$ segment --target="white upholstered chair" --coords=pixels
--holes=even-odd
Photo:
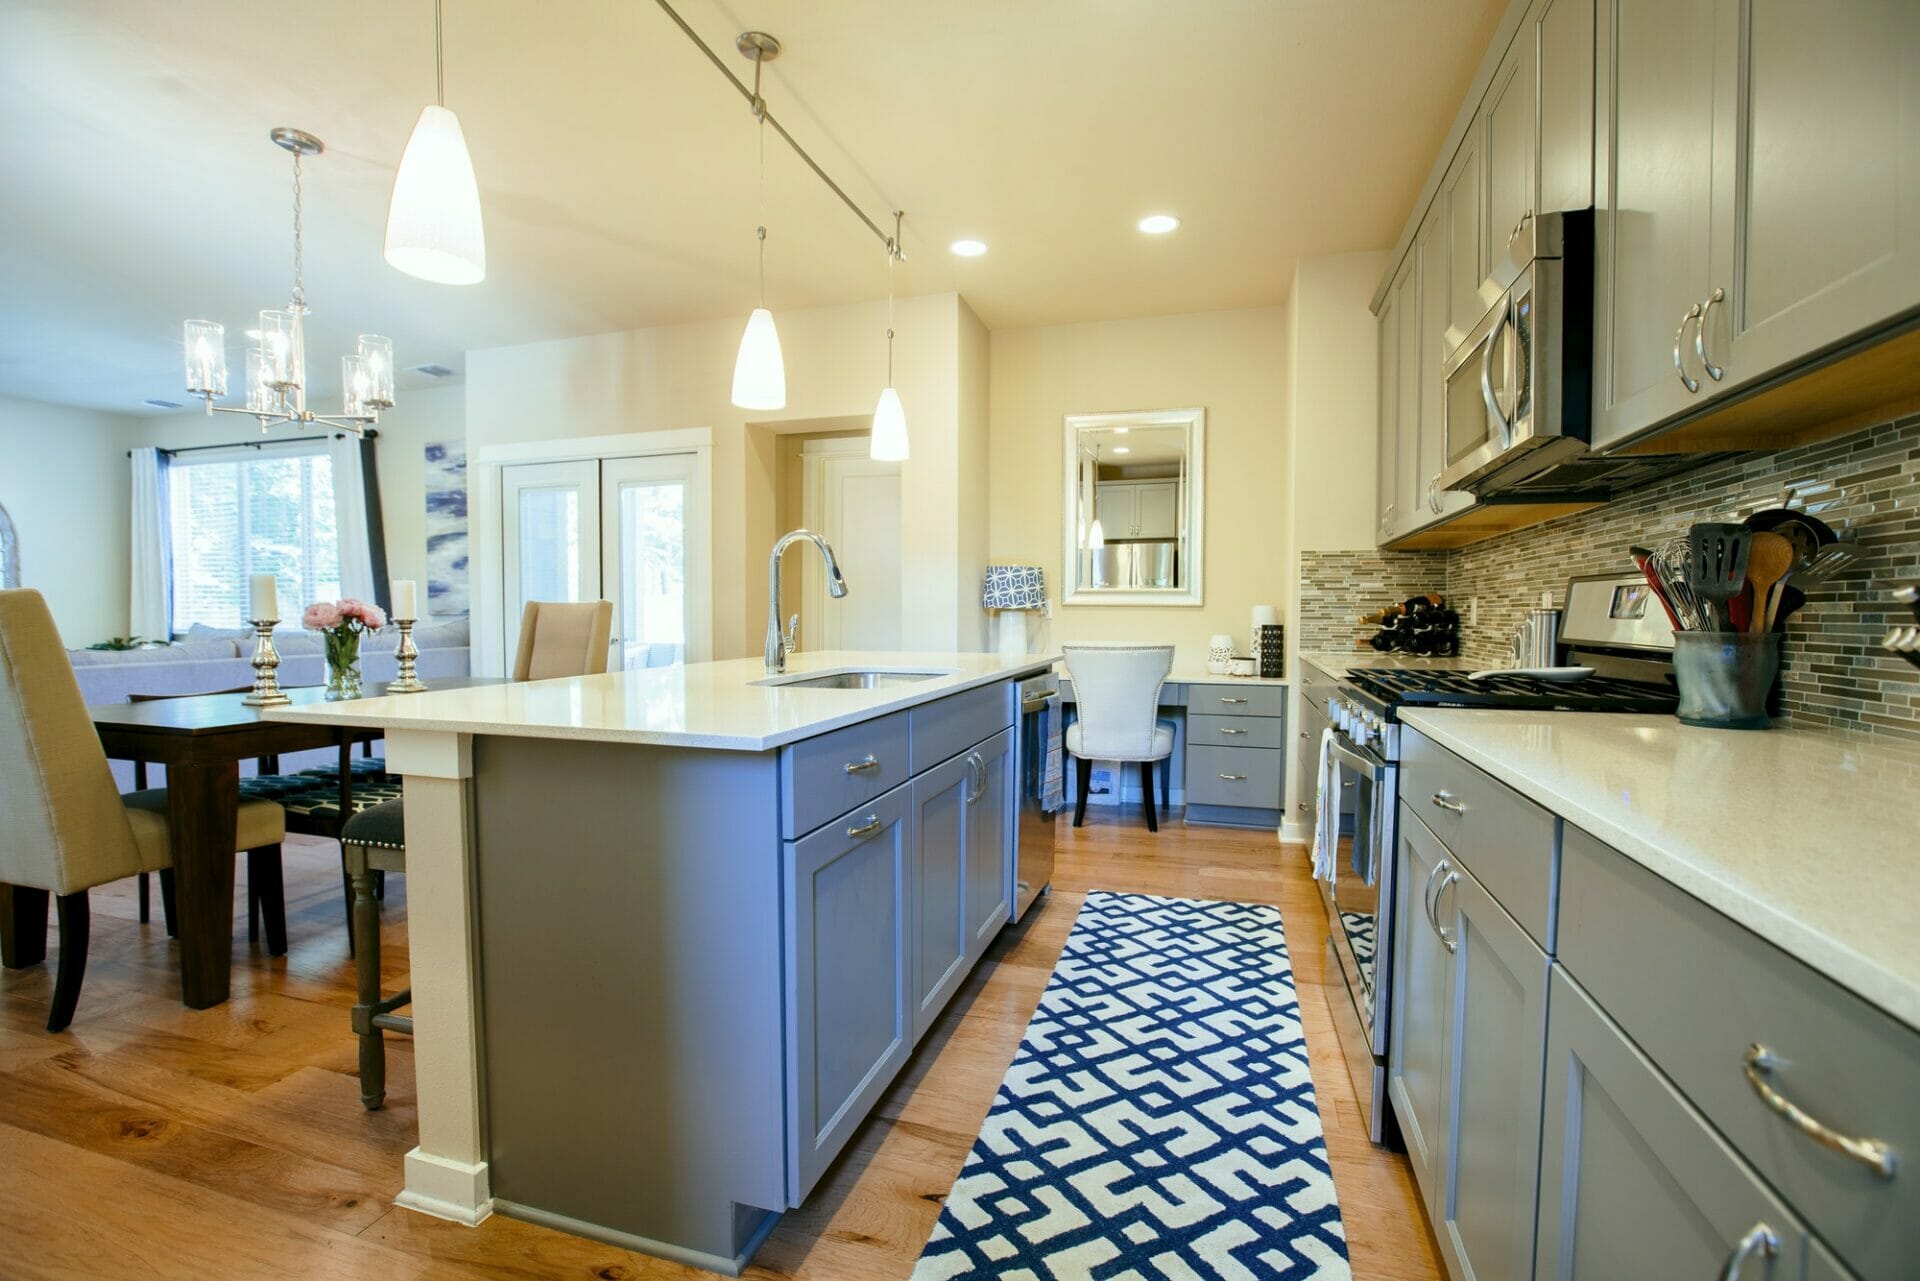
[[[1154,791],[1154,765],[1171,756],[1175,734],[1157,715],[1162,687],[1171,669],[1174,648],[1169,645],[1073,644],[1062,647],[1067,674],[1073,686],[1077,719],[1066,731],[1065,749],[1076,761],[1078,792],[1073,826],[1082,826],[1094,760],[1124,763],[1139,762],[1148,830],[1157,831]]]
[[[59,926],[59,957],[48,1030],[59,1032],[71,1023],[84,974],[90,931],[88,890],[103,883],[170,867],[170,828],[163,788],[120,795],[50,613],[37,590],[0,590],[0,817],[0,964],[15,970],[45,961],[49,894],[55,897]],[[243,799],[236,815],[240,847],[261,854],[260,868],[273,872],[272,905],[281,903],[277,877],[285,814],[277,803]],[[284,922],[270,918],[270,937],[277,931],[284,952]]]
[[[359,1071],[363,1107],[374,1111],[383,1106],[385,1091],[384,1032],[412,1033],[412,1017],[395,1012],[411,1004],[410,987],[388,996],[381,995],[380,907],[375,888],[377,874],[406,871],[406,835],[404,797],[359,811],[346,822],[342,832],[343,853],[352,893],[352,936],[355,942],[356,1000],[349,1022],[359,1041]],[[608,670],[613,606],[609,600],[582,602],[527,602],[512,674],[516,682],[598,674]]]

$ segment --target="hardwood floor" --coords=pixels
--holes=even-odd
[[[159,922],[137,923],[132,882],[93,893],[93,944],[78,1013],[68,1033],[44,1033],[53,966],[0,974],[0,1227],[0,1272],[10,1278],[316,1278],[670,1281],[711,1275],[497,1216],[473,1230],[393,1208],[404,1153],[414,1144],[413,1061],[405,1037],[390,1041],[388,1108],[372,1115],[360,1108],[347,1015],[354,984],[346,948],[336,845],[297,838],[285,847],[290,953],[275,961],[237,932],[232,1001],[198,1012],[180,1005],[175,953]],[[1055,894],[1023,927],[1003,934],[855,1141],[804,1207],[787,1215],[758,1255],[749,1277],[892,1281],[908,1277],[1056,960],[1085,891],[1096,888],[1272,902],[1283,914],[1333,1172],[1357,1277],[1365,1281],[1426,1281],[1440,1273],[1405,1159],[1370,1146],[1330,1025],[1329,995],[1347,999],[1324,963],[1325,917],[1297,847],[1278,847],[1270,834],[1191,828],[1166,820],[1155,837],[1134,811],[1097,812],[1077,832],[1062,821]],[[384,948],[390,986],[405,982],[404,877],[391,881]]]

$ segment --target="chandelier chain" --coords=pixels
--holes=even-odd
[[[303,257],[302,179],[301,152],[296,149],[293,153],[293,217],[294,279],[292,301],[296,309],[304,308]]]

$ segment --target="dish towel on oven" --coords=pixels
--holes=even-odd
[[[1330,727],[1323,730],[1320,742],[1316,784],[1316,812],[1312,850],[1312,868],[1314,877],[1326,881],[1330,887],[1334,884],[1337,871],[1338,833],[1340,790],[1337,760],[1332,750],[1335,731]]]

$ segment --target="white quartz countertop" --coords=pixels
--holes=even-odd
[[[1053,653],[1008,659],[994,654],[824,651],[792,655],[783,678],[860,669],[939,672],[931,679],[870,689],[802,689],[760,683],[769,679],[760,657],[551,680],[503,684],[274,709],[269,719],[368,728],[562,739],[726,750],[763,751],[983,685],[1044,671],[1058,659]]]
[[[1367,650],[1363,651],[1302,651],[1298,656],[1301,662],[1310,664],[1335,679],[1344,679],[1351,670],[1388,668],[1422,670],[1479,670],[1481,665],[1462,657],[1439,658]]]
[[[1420,709],[1401,711],[1402,721],[1914,1028],[1920,1029],[1920,843],[1913,826],[1920,811],[1920,748],[1858,734],[1779,728],[1758,733],[1686,727],[1670,716]]]

